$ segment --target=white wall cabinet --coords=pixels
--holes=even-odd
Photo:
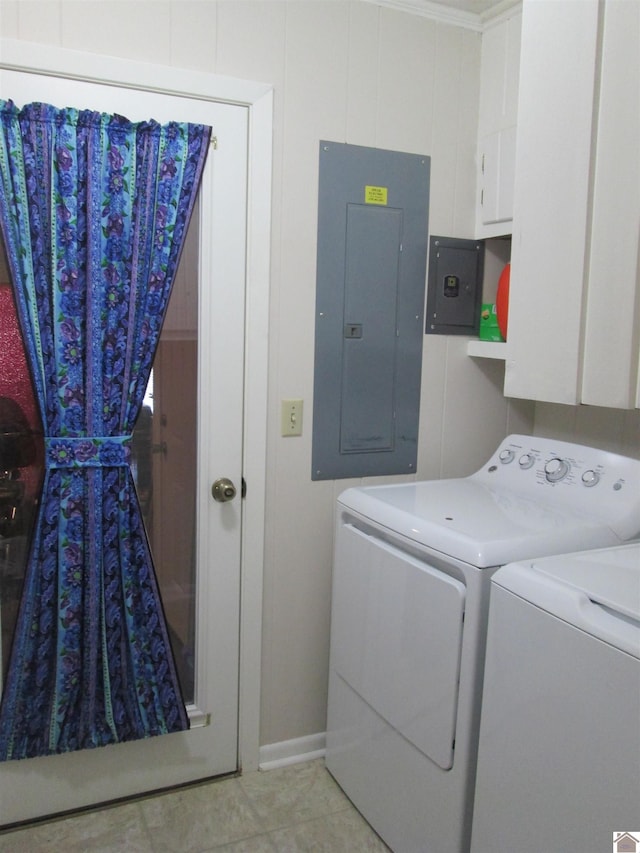
[[[611,0],[601,6],[596,0],[525,0],[523,10],[508,346],[505,379],[505,395],[549,402],[633,408],[638,402],[638,244],[640,221],[639,115],[640,91],[640,4]]]
[[[487,26],[482,38],[478,146],[478,177],[476,215],[476,238],[499,236],[511,233],[513,213],[513,200],[518,99],[518,81],[520,61],[520,41],[521,13],[519,9]]]
[[[603,27],[599,106],[597,117],[597,144],[594,163],[591,234],[581,402],[588,404],[624,408],[640,407],[636,386],[640,378],[639,352],[640,324],[639,240],[640,230],[640,3],[626,0],[607,0]]]

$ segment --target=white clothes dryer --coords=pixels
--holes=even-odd
[[[472,853],[539,853],[544,850],[571,853],[617,849],[614,839],[640,827],[640,543],[514,564],[498,570],[492,581],[472,842]]]
[[[620,544],[640,534],[640,462],[602,451],[538,437],[513,435],[505,439],[485,466],[470,477],[348,489],[338,498],[334,563],[326,761],[329,771],[370,824],[396,853],[467,853],[470,843],[487,617],[491,576],[499,567],[516,560]]]

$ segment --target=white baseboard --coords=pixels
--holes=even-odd
[[[261,746],[259,752],[259,769],[263,771],[274,769],[324,757],[326,742],[326,732],[316,734],[277,743]]]

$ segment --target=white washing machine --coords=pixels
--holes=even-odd
[[[640,462],[606,452],[537,437],[514,435],[507,437],[484,467],[468,478],[347,489],[338,499],[333,588],[326,761],[328,769],[365,818],[396,853],[462,853],[469,850],[490,581],[495,569],[515,560],[620,544],[640,534]]]
[[[495,573],[492,584],[472,842],[472,853],[539,853],[544,850],[576,853],[611,850],[614,833],[636,832],[640,824],[640,543],[510,565]]]

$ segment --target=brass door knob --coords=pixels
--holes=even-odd
[[[236,487],[230,479],[222,477],[218,479],[213,483],[212,490],[213,499],[219,502],[227,502],[232,500],[236,495]]]

